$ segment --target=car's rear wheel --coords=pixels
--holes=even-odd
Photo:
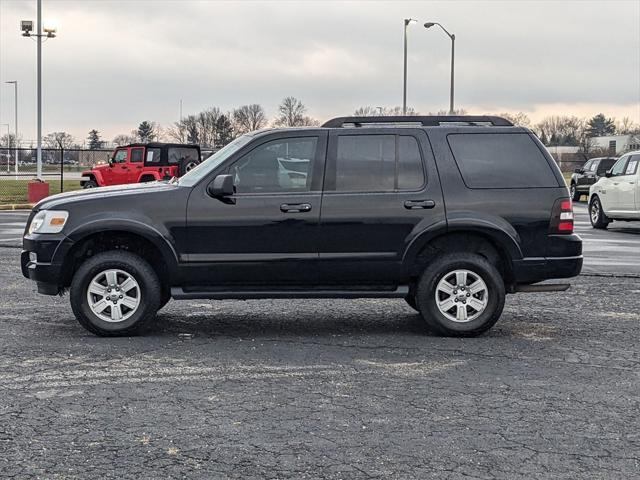
[[[603,210],[601,201],[600,201],[599,197],[595,196],[591,200],[589,207],[589,215],[592,227],[598,229],[606,229],[610,221]]]
[[[575,183],[571,183],[570,188],[570,195],[573,201],[575,202],[579,201],[582,195],[578,190],[577,192],[577,188]]]
[[[73,311],[80,324],[93,333],[103,336],[120,336],[141,333],[145,327],[155,316],[160,306],[161,298],[161,286],[155,271],[145,260],[129,252],[116,250],[98,254],[83,262],[74,275],[70,289],[70,300]]]
[[[504,282],[497,268],[483,257],[473,253],[462,252],[447,254],[437,259],[426,268],[419,283],[416,298],[418,308],[428,326],[437,333],[449,336],[476,336],[490,329],[500,317],[504,306],[505,294]]]
[[[88,181],[84,184],[83,189],[95,188],[98,187],[97,183],[93,180],[89,180],[91,181]]]

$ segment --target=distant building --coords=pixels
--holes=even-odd
[[[636,150],[640,149],[640,134],[628,134],[626,135],[616,135],[596,137],[591,137],[590,139],[592,148],[606,149],[610,155],[618,155],[631,150]]]

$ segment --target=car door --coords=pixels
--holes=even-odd
[[[637,181],[638,165],[640,162],[640,155],[630,155],[626,165],[623,174],[617,177],[618,205],[617,209],[622,212],[625,216],[632,215],[636,210],[637,196]]]
[[[627,154],[619,159],[613,166],[610,171],[610,176],[601,180],[599,195],[606,213],[615,212],[619,211],[620,207],[620,178],[624,175],[629,157]]]
[[[581,191],[588,190],[589,186],[595,182],[595,168],[592,168],[597,164],[597,160],[590,160],[583,165],[581,173],[577,175],[576,182],[577,187]]]
[[[419,129],[366,128],[334,130],[330,134],[320,224],[320,264],[318,271],[321,282],[332,285],[343,283],[349,285],[365,284],[394,285],[402,272],[402,256],[414,232],[422,226],[445,221],[442,195],[429,142],[426,133]]]
[[[318,245],[317,240],[320,209],[322,179],[326,149],[326,132],[310,130],[297,132],[284,132],[261,137],[253,142],[226,166],[222,172],[233,175],[236,194],[222,199],[212,198],[207,192],[206,186],[213,178],[200,183],[191,195],[188,203],[185,247],[189,273],[186,277],[192,284],[241,288],[296,288],[302,285],[315,283],[314,268],[318,258]],[[294,163],[295,167],[282,167],[288,162]]]
[[[114,156],[109,173],[109,178],[108,185],[115,185],[128,183],[129,179],[129,172],[130,170],[128,165],[129,155],[129,148],[125,147],[117,150]]]
[[[132,147],[131,150],[129,165],[128,178],[128,182],[133,183],[138,182],[143,169],[144,153],[145,147]]]

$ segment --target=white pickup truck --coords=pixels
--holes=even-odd
[[[614,220],[627,221],[640,220],[640,174],[639,170],[640,158],[640,151],[634,151],[621,156],[606,174],[590,187],[589,194],[589,213],[592,226],[599,229],[606,229],[609,223]]]

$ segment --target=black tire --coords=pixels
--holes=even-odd
[[[95,188],[99,186],[97,184],[94,180],[90,180],[84,184],[83,189]]]
[[[187,160],[182,160],[179,165],[179,171],[180,177],[184,175],[189,171],[200,163],[199,161],[195,160],[185,159]]]
[[[418,285],[416,298],[421,315],[429,327],[438,334],[447,336],[466,337],[479,335],[490,329],[498,320],[503,310],[505,298],[505,288],[503,279],[495,266],[478,254],[463,252],[446,254],[437,259],[426,268]],[[443,277],[448,277],[454,270],[466,270],[482,280],[486,286],[486,305],[479,315],[480,309],[475,313],[477,317],[464,322],[458,322],[450,319],[441,312],[436,301],[436,288]],[[469,290],[464,294],[469,297]],[[457,301],[453,309],[458,307]],[[465,298],[465,311],[467,311]]]
[[[592,227],[596,229],[606,229],[611,220],[607,216],[603,210],[601,201],[597,195],[593,196],[589,204],[589,216]]]
[[[138,334],[143,332],[148,324],[153,320],[160,306],[162,295],[162,288],[156,273],[148,263],[137,255],[124,251],[114,250],[95,255],[81,264],[73,277],[70,289],[70,301],[72,309],[79,323],[89,331],[99,336],[125,336]],[[138,283],[140,303],[130,316],[124,320],[116,322],[110,322],[102,319],[91,310],[87,296],[89,285],[98,274],[110,269],[120,270],[131,276]],[[107,308],[111,309],[110,303]]]
[[[572,199],[572,201],[576,202],[579,201],[582,195],[583,194],[578,191],[577,190],[576,185],[575,183],[571,183],[570,188],[570,195]]]

